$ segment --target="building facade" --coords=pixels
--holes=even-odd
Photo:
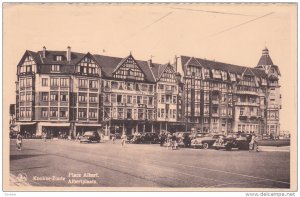
[[[264,49],[258,64],[255,68],[244,67],[198,58],[184,56],[180,56],[180,61],[177,61],[179,71],[183,74],[184,90],[183,109],[188,130],[194,128],[201,132],[217,132],[228,133],[230,132],[263,133],[279,135],[280,126],[279,119],[279,111],[281,108],[281,101],[280,86],[278,82],[280,74],[278,66],[274,65],[269,55],[268,49]]]
[[[17,66],[16,97],[16,122],[21,132],[39,136],[44,132],[55,137],[61,135],[70,135],[74,137],[88,130],[102,131],[106,135],[113,133],[158,132],[162,130],[174,131],[189,131],[193,129],[203,132],[246,132],[265,133],[278,135],[280,130],[279,117],[279,112],[281,108],[281,98],[279,80],[280,74],[278,66],[274,65],[269,55],[268,49],[264,49],[258,64],[255,68],[251,68],[222,63],[199,58],[183,56],[176,58],[174,64],[160,64],[154,63],[150,60],[146,61],[136,60],[131,54],[124,58],[106,56],[87,53],[72,52],[69,46],[66,51],[48,51],[45,47],[40,52],[26,51]]]
[[[163,122],[166,129],[170,125],[178,123],[178,108],[182,106],[178,105],[179,93],[179,78],[170,64],[162,65],[146,61],[135,60],[132,55],[122,58],[72,52],[69,46],[66,51],[49,51],[44,47],[41,52],[26,51],[18,65],[16,87],[16,119],[21,133],[29,133],[39,136],[44,132],[54,137],[62,135],[70,135],[74,137],[88,130],[102,131],[106,135],[116,132],[130,134],[137,132],[159,132]],[[160,97],[164,93],[164,100],[157,100],[158,89],[162,85],[164,89],[159,91]]]

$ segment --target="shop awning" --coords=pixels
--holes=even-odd
[[[16,122],[16,125],[21,125],[19,126],[26,125],[33,125],[37,123],[35,122]]]
[[[54,123],[48,122],[40,122],[40,124],[39,122],[40,126],[44,126],[55,127],[69,127],[70,125],[70,123],[66,123],[52,122]]]
[[[77,126],[90,127],[88,126],[100,127],[103,125],[101,124],[96,124],[82,123],[75,123],[75,126]]]

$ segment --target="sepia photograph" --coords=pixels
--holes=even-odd
[[[296,192],[298,187],[297,176],[297,33],[297,3],[70,3],[7,3],[2,4],[3,50],[3,102],[2,106],[3,122],[2,129],[3,159],[3,192],[31,191],[198,191],[287,192]]]

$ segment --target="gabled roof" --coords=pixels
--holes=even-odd
[[[159,78],[159,72],[161,64],[160,66],[160,64],[152,63],[151,66],[151,70],[156,80],[157,79]]]
[[[245,72],[250,75],[253,76],[261,77],[265,77],[267,76],[265,72],[263,70],[256,68],[252,68],[241,66],[230,64],[214,61],[199,58],[195,58],[199,64],[201,64],[202,67],[210,69],[214,69],[221,70],[227,72],[233,73],[241,75]],[[183,66],[187,64],[191,58],[192,57],[185,56],[181,56],[181,62]],[[198,66],[196,65],[193,63],[194,66]]]
[[[21,63],[22,64],[24,60],[27,56],[31,56],[35,62],[37,64],[41,64],[42,62],[42,61],[38,53],[32,51],[26,50],[18,64],[19,67]]]
[[[43,51],[38,51],[39,55],[41,58],[44,64],[52,64],[69,65],[74,65],[78,63],[86,54],[84,53],[71,52],[71,61],[69,62],[67,61],[66,52],[67,51],[51,51],[47,50],[45,54],[46,56],[47,57],[43,58],[42,59]],[[56,56],[62,56],[62,61],[56,61]]]

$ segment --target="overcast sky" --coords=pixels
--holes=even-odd
[[[187,55],[251,67],[256,66],[261,55],[262,49],[267,46],[274,64],[278,65],[282,75],[280,80],[282,96],[281,129],[295,131],[296,127],[296,108],[297,104],[296,95],[296,43],[296,4],[183,4],[135,5],[73,4],[47,4],[5,5],[3,10],[4,72],[4,118],[8,112],[8,103],[15,103],[15,94],[16,66],[26,50],[39,51],[44,45],[49,50],[66,50],[67,46],[71,46],[72,51],[87,53],[108,55],[120,57],[125,57],[131,52],[136,59],[147,60],[152,56],[153,62],[162,63],[173,62],[174,55]]]

